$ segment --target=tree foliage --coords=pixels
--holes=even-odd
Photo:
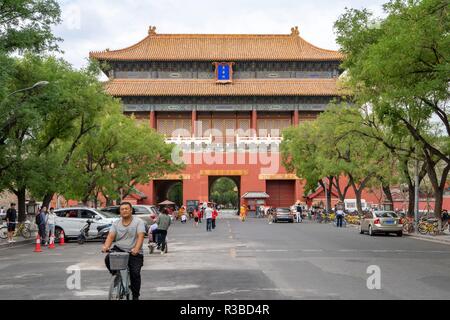
[[[61,11],[58,3],[54,0],[0,0],[0,51],[6,52],[10,52],[27,50],[36,52],[51,51],[58,49],[57,42],[61,40],[53,35],[50,27],[61,22]]]
[[[449,92],[448,88],[450,69],[450,22],[448,16],[449,0],[393,0],[384,5],[385,18],[376,18],[367,10],[348,9],[336,22],[337,41],[346,55],[342,66],[347,72],[344,83],[353,93],[357,105],[370,105],[378,120],[395,135],[400,136],[407,134],[415,141],[417,153],[426,165],[426,171],[432,182],[435,192],[436,203],[435,212],[439,216],[442,203],[442,195],[450,167],[450,125],[448,120],[449,114]],[[437,169],[442,161],[446,167],[440,174]]]

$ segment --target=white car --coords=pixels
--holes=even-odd
[[[94,221],[90,227],[89,235],[94,235],[98,234],[97,227],[107,224],[111,224],[120,219],[117,215],[114,215],[107,212],[103,212],[92,208],[82,207],[72,207],[55,210],[56,217],[55,236],[58,240],[61,232],[64,231],[65,239],[77,238],[80,233],[80,231],[89,219]]]

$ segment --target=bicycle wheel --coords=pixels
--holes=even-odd
[[[109,291],[108,300],[121,300],[121,293],[123,292],[122,287],[122,282],[120,272],[117,272],[117,274],[113,276],[110,287]]]
[[[20,231],[21,234],[23,238],[27,239],[31,238],[31,231],[29,227],[30,226],[24,225]]]
[[[7,239],[8,233],[7,227],[5,226],[3,227],[1,227],[0,230],[0,239]]]
[[[418,226],[418,232],[421,234],[426,234],[428,233],[428,229],[426,225],[422,223],[421,222]]]

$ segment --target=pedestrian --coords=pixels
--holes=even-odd
[[[156,223],[157,219],[157,218],[156,214],[152,213],[150,216],[150,225],[148,233],[148,242],[150,246],[153,243],[157,243],[157,234],[158,224]]]
[[[15,208],[16,204],[11,202],[10,207],[7,211],[6,216],[7,227],[8,233],[8,243],[13,243],[16,241],[13,239],[14,235],[16,226],[17,215],[17,212]]]
[[[272,207],[269,207],[268,210],[268,223],[271,224],[273,223],[273,211]]]
[[[1,220],[5,219],[6,221],[6,213],[3,206],[1,207],[0,208],[0,223],[1,221]]]
[[[345,215],[344,212],[340,206],[336,211],[336,212],[337,227],[342,227],[344,216]]]
[[[42,241],[44,246],[46,243],[46,231],[47,207],[43,206],[40,211],[36,216],[36,223],[38,227],[38,233]]]
[[[167,209],[163,211],[163,212],[158,218],[156,224],[157,222],[158,227],[157,231],[158,237],[157,235],[158,241],[158,249],[162,250],[161,251],[162,256],[163,255],[165,250],[167,233],[172,221],[170,217],[169,216],[169,209]]]
[[[51,206],[50,211],[47,216],[46,231],[47,229],[47,239],[50,239],[52,236],[54,240],[55,234],[56,216],[56,215],[54,212],[54,208],[52,207]]]
[[[199,219],[199,213],[200,215],[198,207],[195,207],[194,211],[193,212],[194,222],[194,226],[197,227],[198,227]]]
[[[243,204],[240,209],[240,218],[242,222],[244,222],[246,218],[246,209],[247,209],[245,204]]]
[[[187,222],[187,218],[186,214],[182,214],[181,219],[181,223],[184,224]]]
[[[296,221],[297,223],[301,223],[302,221],[302,208],[300,202],[301,201],[297,201],[296,208]]]
[[[206,229],[207,232],[211,232],[212,230],[212,222],[213,210],[210,206],[209,203],[207,207],[205,210],[205,217],[207,222]]]
[[[216,227],[216,219],[218,215],[218,212],[216,208],[213,209],[212,220],[212,229],[215,229]]]

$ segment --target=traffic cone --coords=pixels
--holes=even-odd
[[[48,247],[48,249],[55,249],[54,238],[54,236],[51,236],[50,239],[50,243]]]
[[[60,235],[60,240],[59,245],[62,246],[65,244],[64,241],[65,234],[64,236],[64,231],[61,230]]]
[[[36,244],[34,252],[42,252],[41,247],[41,240],[39,234],[37,234],[36,243]]]

